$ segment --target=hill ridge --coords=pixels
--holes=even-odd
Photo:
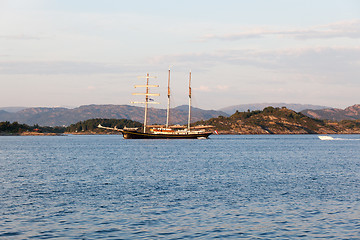
[[[248,110],[253,111],[258,110],[262,110],[265,108],[270,106],[275,107],[285,107],[294,111],[298,112],[302,111],[306,109],[314,109],[312,110],[325,109],[330,107],[325,106],[309,104],[289,103],[285,103],[279,102],[277,103],[260,103],[242,104],[234,105],[219,109],[219,110],[227,113],[231,115],[237,111],[246,111]]]
[[[322,109],[318,110],[308,109],[301,111],[303,114],[313,118],[330,120],[334,121],[349,120],[353,120],[360,119],[360,104],[354,104],[354,105],[347,107],[344,109],[334,108],[330,108]]]
[[[15,113],[12,113],[4,111],[0,111],[0,121],[8,121],[12,122],[16,121],[20,123],[28,124],[32,125],[37,124],[45,126],[69,126],[69,125],[77,122],[95,118],[106,118],[127,119],[140,122],[143,122],[144,112],[144,108],[135,106],[127,105],[104,104],[100,105],[92,104],[90,105],[83,105],[76,108],[68,109],[69,108],[47,107],[43,107],[27,108]],[[196,108],[193,108],[192,117],[192,121],[204,120],[221,115],[227,116],[227,114],[223,112],[214,110],[204,110]],[[160,123],[166,122],[166,109],[149,108],[149,124]],[[174,124],[185,124],[187,121],[187,111],[179,109],[172,108],[171,111],[170,121]]]
[[[286,108],[278,108],[268,107],[262,110],[243,112],[238,111],[229,117],[220,117],[198,122],[198,124],[211,125],[215,126],[218,129],[219,133],[228,134],[337,134],[360,133],[360,120],[352,121],[346,120],[339,122],[332,122],[311,118],[305,115]]]

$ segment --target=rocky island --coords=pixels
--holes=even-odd
[[[200,121],[195,124],[213,125],[220,134],[360,134],[360,120],[349,120],[335,121],[323,120],[311,118],[305,115],[286,108],[285,107],[281,108],[268,107],[260,111],[235,112],[234,114],[229,117],[219,116],[220,117],[210,119],[206,121]]]

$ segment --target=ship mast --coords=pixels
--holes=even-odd
[[[168,74],[168,97],[167,112],[166,127],[167,128],[169,127],[169,123],[170,107],[170,69],[169,67]]]
[[[146,132],[147,120],[147,114],[148,108],[149,96],[148,98],[149,90],[149,86],[148,88],[149,82],[149,73],[147,73],[146,82],[146,87],[145,102],[145,109],[144,124],[144,133]]]
[[[149,93],[149,88],[152,87],[159,87],[159,85],[149,85],[149,78],[157,78],[155,77],[150,77],[148,72],[145,78],[147,79],[146,80],[146,85],[136,85],[134,86],[135,88],[140,87],[145,87],[146,89],[145,93],[133,93],[133,95],[145,95],[145,102],[132,102],[130,103],[145,104],[144,122],[144,126],[143,130],[144,134],[146,132],[147,122],[148,104],[160,104],[157,102],[153,102],[153,100],[148,98],[150,97],[148,96],[160,96],[160,94],[156,93]],[[138,77],[140,78],[144,78],[145,77]]]
[[[191,115],[191,71],[190,69],[189,78],[189,108],[188,123],[188,131],[190,131],[190,127]]]

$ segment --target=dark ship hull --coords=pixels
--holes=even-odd
[[[200,138],[200,139],[204,138],[208,138],[208,136],[212,134],[212,132],[196,133],[180,133],[182,134],[176,133],[172,134],[150,133],[146,133],[137,131],[133,131],[124,130],[120,131],[122,132],[124,139],[196,139]]]

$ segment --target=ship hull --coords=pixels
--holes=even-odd
[[[129,131],[123,130],[122,132],[124,139],[191,139],[204,138],[208,138],[208,136],[212,134],[211,132],[199,133],[176,134],[162,134],[146,133],[135,131]]]

